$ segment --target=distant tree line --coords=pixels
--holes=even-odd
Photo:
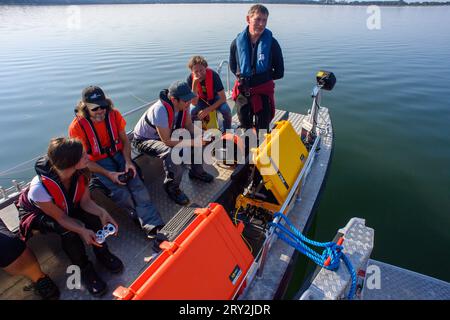
[[[268,3],[291,4],[309,4],[332,5],[361,5],[366,6],[370,5],[389,6],[435,6],[450,5],[450,1],[442,2],[433,2],[429,1],[417,2],[405,2],[404,0],[392,1],[373,1],[329,0],[262,0],[256,1],[234,0],[0,0],[0,4],[31,5],[46,5],[50,4],[54,5],[91,4],[132,4],[155,3]]]
[[[326,3],[322,3],[324,4],[343,5],[364,5],[369,6],[367,5],[389,6],[435,6],[450,5],[450,1],[444,2],[433,2],[429,1],[419,2],[411,2],[409,3],[402,0],[396,1],[353,1],[335,2],[332,0],[322,0],[323,2],[332,1],[334,2],[330,3],[332,2]]]

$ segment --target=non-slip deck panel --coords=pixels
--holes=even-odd
[[[195,212],[194,214],[196,208],[189,207],[185,208],[182,208],[178,213],[173,216],[170,220],[158,233],[158,237],[163,236],[165,241],[166,240],[170,241],[174,240],[179,233],[195,218]]]

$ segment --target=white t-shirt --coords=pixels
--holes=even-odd
[[[49,194],[45,188],[37,175],[31,180],[30,184],[30,188],[28,194],[28,200],[32,202],[32,203],[41,202],[51,202],[52,198]]]

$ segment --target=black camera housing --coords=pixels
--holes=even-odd
[[[336,82],[336,78],[334,74],[333,73],[328,71],[320,70],[316,75],[317,84],[322,86],[321,88],[325,90],[330,91],[332,90]]]
[[[134,171],[130,170],[129,171],[125,173],[118,176],[118,180],[123,183],[126,183],[133,178],[133,172]]]

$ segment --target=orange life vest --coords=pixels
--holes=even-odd
[[[87,138],[89,145],[89,149],[87,152],[91,161],[97,161],[105,158],[116,153],[117,152],[122,150],[123,146],[122,142],[120,138],[116,123],[115,113],[107,111],[105,120],[106,126],[111,144],[108,148],[101,146],[97,133],[93,124],[89,119],[80,116],[76,116],[77,120],[84,132]]]

